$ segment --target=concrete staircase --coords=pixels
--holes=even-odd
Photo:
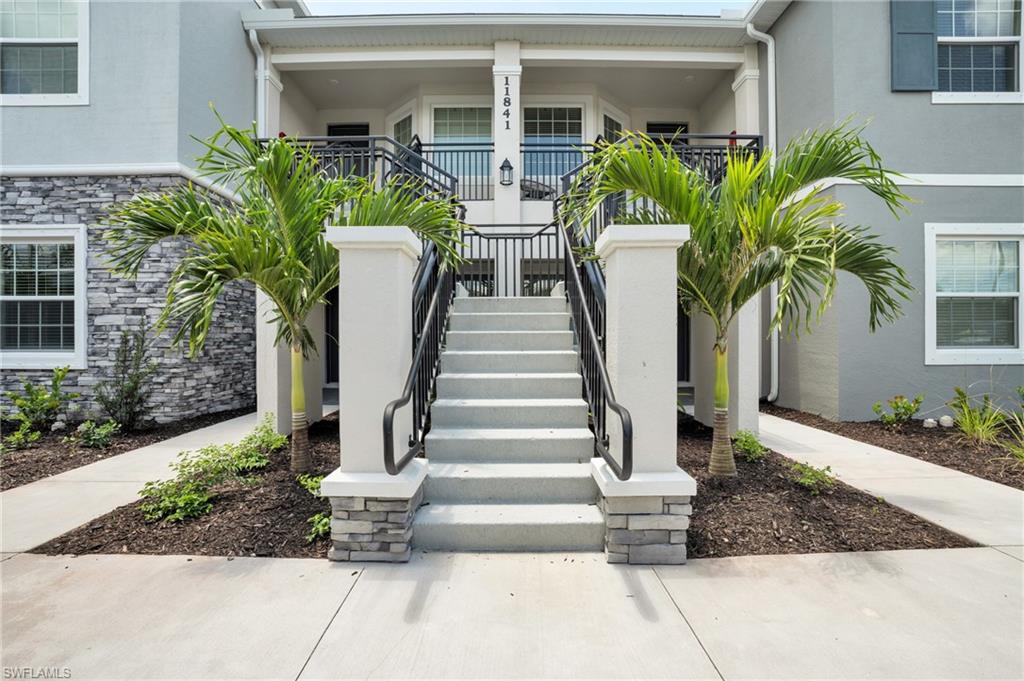
[[[563,298],[456,298],[437,384],[437,397],[431,409],[432,428],[425,441],[429,466],[424,502],[414,519],[413,540],[416,547],[436,550],[553,551],[602,550],[605,520],[595,504],[597,491],[589,469],[594,437],[587,427],[587,404],[581,397],[581,380],[567,306]]]

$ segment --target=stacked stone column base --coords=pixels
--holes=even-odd
[[[354,497],[329,497],[332,509],[331,530],[332,547],[328,551],[328,559],[338,561],[393,562],[407,562],[411,556],[412,522],[416,512],[423,499],[422,485],[412,498]]]
[[[686,562],[686,538],[692,509],[689,496],[656,496],[606,497],[602,494],[598,500],[606,522],[605,551],[609,563],[652,564],[682,564]]]

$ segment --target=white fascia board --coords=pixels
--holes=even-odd
[[[584,62],[600,62],[604,64],[625,64],[639,63],[647,67],[656,67],[660,66],[675,68],[686,65],[716,69],[734,69],[744,64],[744,53],[743,49],[721,48],[703,48],[699,47],[675,49],[665,48],[623,47],[594,47],[565,45],[567,46],[522,46],[520,53],[520,62],[529,62],[534,65],[552,65],[565,61]]]
[[[281,15],[268,15],[254,10],[243,15],[243,24],[246,29],[264,30],[310,28],[436,27],[443,26],[565,26],[678,28],[695,27],[745,29],[746,20],[695,16],[607,14],[594,15],[578,14],[414,14],[392,15],[337,16],[286,18]]]
[[[363,49],[340,48],[315,50],[279,48],[273,51],[270,62],[281,71],[320,69],[358,69],[392,65],[407,68],[411,66],[434,67],[450,63],[465,66],[474,65],[489,65],[493,63],[494,55],[493,47],[452,47],[397,50],[385,48]]]

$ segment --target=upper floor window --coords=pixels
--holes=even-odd
[[[84,226],[12,226],[0,227],[0,362],[6,368],[50,368],[66,365],[84,369],[86,352],[86,239]]]
[[[926,314],[927,330],[926,363],[931,364],[995,364],[1024,362],[1024,340],[1021,329],[1024,288],[1021,259],[1024,248],[1024,225],[988,224],[928,224],[926,228]]]
[[[1021,0],[937,0],[938,68],[938,91],[983,93],[1018,92],[1020,87],[1021,23]]]
[[[49,104],[87,104],[88,48],[88,0],[0,0],[0,104],[44,105]]]

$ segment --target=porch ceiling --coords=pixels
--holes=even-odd
[[[462,88],[476,84],[489,91],[491,87],[491,68],[486,67],[413,68],[406,64],[399,68],[389,68],[289,71],[288,75],[291,81],[296,84],[317,108],[382,108],[390,106],[420,85],[450,86]]]
[[[623,67],[608,66],[568,67],[527,67],[523,71],[522,85],[524,94],[529,94],[534,85],[547,92],[555,91],[553,86],[568,83],[598,84],[602,91],[628,107],[657,108],[698,108],[723,78],[732,78],[732,73],[709,69]]]

